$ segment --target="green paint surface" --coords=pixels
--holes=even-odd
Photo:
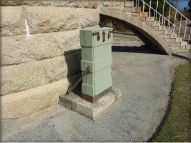
[[[102,28],[87,28],[80,30],[80,36],[81,54],[82,59],[81,62],[81,68],[82,72],[86,71],[86,69],[89,65],[91,73],[87,75],[83,78],[82,85],[82,93],[83,93],[90,96],[95,96],[112,86],[112,80],[111,71],[112,59],[111,46],[113,41],[112,28],[104,27]],[[99,38],[98,40],[97,36],[98,37],[97,35],[93,35],[93,33],[98,33],[100,37]]]

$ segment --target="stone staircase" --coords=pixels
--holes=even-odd
[[[147,12],[142,12],[141,7],[136,7],[134,1],[125,1],[125,4],[124,11],[128,13],[132,13],[132,15],[136,17],[140,20],[146,23],[147,24],[155,30],[168,44],[170,48],[171,48],[173,53],[175,53],[181,51],[187,51],[191,49],[191,45],[186,41],[183,40],[183,38],[179,37],[178,36],[176,33],[173,33],[173,30],[168,28],[168,27],[162,24],[161,23],[160,21],[156,21],[154,16],[152,17],[150,16],[149,18],[149,13]]]

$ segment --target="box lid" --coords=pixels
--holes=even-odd
[[[89,47],[92,48],[96,46],[112,43],[113,41],[113,36],[112,32],[113,28],[105,27],[99,28],[95,28],[96,27],[92,28],[85,28],[80,30],[80,45],[83,46]]]

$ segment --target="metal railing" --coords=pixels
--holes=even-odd
[[[191,24],[191,21],[183,14],[177,9],[169,2],[167,0],[163,0],[162,11],[159,12],[158,7],[159,9],[159,0],[146,0],[149,2],[145,2],[145,0],[134,0],[135,7],[140,7],[142,8],[142,12],[145,12],[146,7],[147,8],[148,16],[150,17],[154,17],[155,19],[155,21],[159,21],[160,25],[164,25],[166,26],[168,30],[172,30],[173,35],[174,34],[176,33],[178,38],[182,38],[184,40],[189,42],[191,39],[191,29],[186,25]]]

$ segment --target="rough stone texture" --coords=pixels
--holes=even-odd
[[[10,66],[5,66],[1,68],[1,74],[3,75],[1,79],[1,93],[2,95],[20,91],[32,88],[50,83],[67,77],[67,75],[71,75],[80,72],[80,67],[81,53],[79,52],[74,52],[74,53],[66,55],[64,58],[64,56],[60,56],[53,58],[37,61],[16,65]]]
[[[79,73],[78,75],[72,76],[69,80],[66,78],[63,79],[44,86],[40,86],[36,88],[32,88],[21,92],[15,93],[0,97],[1,101],[1,118],[18,118],[34,113],[38,111],[46,108],[56,104],[59,100],[59,96],[65,94],[68,88],[69,83],[74,83],[72,82],[79,78]]]
[[[58,101],[58,96],[65,94],[68,87],[68,80],[67,77],[72,75],[74,76],[81,75],[80,70],[80,62],[81,58],[79,36],[79,30],[82,28],[96,26],[99,24],[99,14],[96,8],[98,2],[75,0],[62,0],[58,1],[46,0],[3,0],[0,2],[1,8],[1,25],[0,23],[1,31],[1,70],[2,78],[0,83],[1,87],[2,111],[3,117],[8,118],[18,118],[38,111],[57,103]],[[26,27],[25,18],[28,24],[30,36],[26,37]],[[69,82],[72,82],[71,78]]]
[[[56,1],[50,0],[13,0],[1,0],[0,3],[1,6],[17,6],[21,5],[32,6],[47,6],[62,7],[66,7],[83,8],[91,8],[95,9],[100,2],[105,6],[109,7],[113,7],[114,6],[120,8],[122,6],[124,6],[124,0],[95,0],[97,1],[89,0],[54,0]]]
[[[80,24],[80,28],[90,27],[95,26],[99,24],[99,20],[100,20],[98,11],[93,9],[77,9],[77,14],[78,12],[79,19],[78,19]]]
[[[74,93],[71,93],[68,95],[67,96],[63,95],[59,97],[60,99],[60,104],[69,109],[74,111],[79,112],[79,113],[91,118],[91,119],[95,120],[104,112],[112,105],[122,96],[122,92],[118,89],[114,88],[116,89],[112,89],[112,91],[108,93],[99,99],[94,103],[90,103],[90,102],[84,100]]]
[[[40,87],[35,88],[24,91],[18,93],[10,94],[5,96],[1,96],[2,110],[2,118],[18,118],[22,116],[29,115],[27,114],[33,113],[40,109],[43,109],[47,107],[57,103],[58,101],[57,97],[63,93],[66,92],[67,88],[67,80],[65,79],[57,82]]]
[[[14,7],[9,6],[5,7],[0,7],[1,11],[1,25],[0,23],[1,31],[1,36],[12,35],[17,35],[24,34],[26,33],[25,26],[24,16],[23,9],[22,7],[16,7],[18,6]]]
[[[63,55],[67,53],[73,52],[75,50],[79,50],[80,48],[79,29],[75,30],[66,31],[62,32],[37,34],[32,34],[30,38],[28,40],[27,37],[23,35],[17,36],[12,36],[2,37],[1,40],[1,65],[5,66],[17,64],[24,63],[36,60],[40,60],[54,57]],[[98,26],[93,26],[96,27],[100,27]]]
[[[49,7],[37,7],[25,6],[24,9],[26,13],[26,18],[28,22],[30,29],[30,33],[43,33],[61,31],[76,29],[80,28],[79,27],[79,24],[77,11],[75,8],[71,8]]]
[[[84,0],[83,2],[83,6],[81,7],[88,8],[97,8],[98,2],[99,1],[93,1],[89,0],[91,1]]]
[[[86,8],[96,8],[97,6],[97,1],[78,0],[55,0],[57,1],[49,0],[13,0],[15,1],[11,0],[1,0],[0,4],[4,6],[14,6],[21,5],[38,6],[51,6],[64,7],[68,7],[83,8],[83,7]]]
[[[1,6],[1,13],[2,17],[1,24],[1,36],[21,35],[25,35],[26,34],[26,30],[25,19],[26,19],[29,26],[29,30],[30,34],[45,33],[73,30],[76,29],[98,25],[99,21],[99,13],[94,9],[74,8],[60,7],[28,6],[17,6],[13,7],[9,6]]]
[[[115,1],[111,1],[107,0],[109,1],[100,1],[97,6],[99,7],[100,6],[108,7],[114,9],[112,10],[117,10],[124,11],[124,2],[125,1],[121,2],[116,1],[118,2]]]
[[[74,30],[70,31],[60,32],[55,33],[35,34],[31,35],[31,36],[28,40],[25,35],[2,37],[1,40],[1,64],[4,65],[10,65],[29,62],[30,61],[38,60],[60,56],[67,52],[75,50],[80,49],[79,36],[79,30]]]

